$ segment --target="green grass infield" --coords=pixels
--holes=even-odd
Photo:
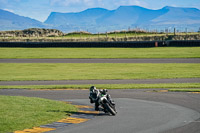
[[[200,58],[200,47],[157,47],[155,48],[0,48],[0,58]]]
[[[43,89],[41,90],[50,89],[73,89],[77,90],[82,89],[88,89],[89,91],[90,86],[94,86],[93,85],[100,89],[150,89],[154,88],[152,89],[169,88],[200,88],[200,83],[163,83],[161,84],[95,84],[77,85],[35,85],[17,86],[0,86],[0,89]]]
[[[108,79],[163,79],[168,78],[166,79],[173,78],[200,78],[200,64],[190,63],[182,63],[156,64],[147,63],[135,64],[125,63],[121,64],[115,63],[114,64],[110,63],[85,63],[81,64],[77,63],[72,63],[66,64],[60,63],[56,64],[52,63],[14,63],[2,63],[0,66],[0,81],[8,81],[41,80],[73,80]]]
[[[75,112],[78,110],[73,105],[67,104],[63,102],[48,100],[47,99],[35,98],[22,97],[14,96],[0,96],[0,132],[3,133],[8,132],[12,132],[17,130],[21,130],[38,126],[45,124],[51,123],[67,117],[71,112]]]

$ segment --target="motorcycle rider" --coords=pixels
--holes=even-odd
[[[90,89],[90,93],[89,100],[90,98],[90,103],[95,103],[95,110],[97,111],[101,111],[99,110],[103,111],[103,109],[101,108],[99,108],[99,102],[98,104],[99,96],[99,95],[103,94],[101,95],[106,95],[107,94],[107,90],[105,89],[101,90],[97,89],[96,88],[95,86],[91,86]],[[114,104],[114,103],[111,98],[110,95],[107,95],[107,99],[112,103]]]

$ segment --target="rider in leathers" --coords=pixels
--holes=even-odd
[[[100,90],[96,89],[96,87],[95,86],[91,86],[90,89],[90,93],[89,100],[90,98],[90,103],[95,103],[95,110],[98,111],[103,110],[100,108],[99,107],[98,99],[100,94],[104,94],[104,96],[107,92],[107,90],[106,89]],[[112,100],[110,96],[111,95],[107,95],[107,99],[112,102]]]

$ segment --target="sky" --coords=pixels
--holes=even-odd
[[[189,7],[196,8],[200,9],[200,0],[0,0],[0,9],[6,10],[12,12],[21,16],[29,17],[40,21],[44,22],[50,14],[52,12],[60,12],[64,13],[71,12],[79,12],[89,8],[94,8],[98,7],[105,8],[111,10],[116,9],[120,6],[136,5],[139,6],[151,9],[160,9],[166,6],[181,7]]]

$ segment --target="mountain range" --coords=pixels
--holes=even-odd
[[[109,10],[102,8],[92,8],[79,12],[66,13],[52,12],[49,16],[45,22],[40,22],[36,20],[26,17],[20,16],[16,14],[6,11],[0,9],[0,30],[9,30],[31,28],[53,28],[58,29],[64,32],[81,31],[79,30],[93,32],[104,32],[108,31],[128,29],[128,27],[133,28],[138,27],[143,28],[156,29],[170,27],[180,27],[185,28],[192,29],[197,31],[200,26],[200,10],[196,8],[192,8],[172,7],[167,6],[161,9],[155,10],[145,8],[137,6],[121,6],[115,10]]]
[[[11,12],[3,10],[0,9],[0,30],[20,30],[30,28],[32,27],[39,28],[45,27],[45,24],[41,22],[34,19],[33,19],[26,17],[20,16]]]

